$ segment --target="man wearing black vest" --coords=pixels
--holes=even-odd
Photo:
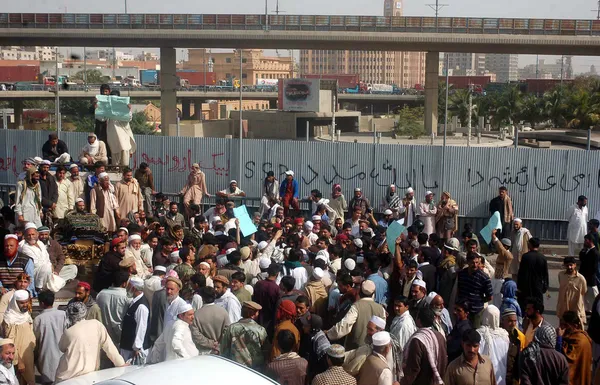
[[[122,323],[122,330],[120,344],[120,352],[124,359],[127,361],[140,355],[140,352],[145,357],[150,346],[149,331],[148,327],[150,315],[148,299],[143,295],[144,282],[141,278],[133,277],[129,281],[128,288],[133,294],[133,299],[128,308]]]

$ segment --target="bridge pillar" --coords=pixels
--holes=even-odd
[[[13,101],[14,123],[14,129],[23,129],[23,104],[24,106],[23,100],[15,100]]]
[[[194,100],[194,117],[193,115],[194,120],[203,120],[202,109],[203,100]]]
[[[162,134],[167,136],[169,131],[169,126],[177,124],[177,104],[176,91],[177,87],[176,66],[176,52],[174,48],[170,47],[160,47],[160,56],[161,74],[160,78],[161,98],[161,116]]]
[[[277,101],[276,99],[273,99],[269,100],[269,109],[275,110],[279,107],[277,105]]]
[[[425,98],[424,121],[425,131],[429,136],[433,133],[437,134],[438,116],[438,96],[439,62],[439,52],[427,52],[426,57],[425,80]]]
[[[187,120],[191,119],[191,101],[188,99],[182,99],[182,120]]]

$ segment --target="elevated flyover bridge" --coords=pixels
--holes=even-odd
[[[90,14],[0,13],[0,45],[40,46],[133,47],[160,47],[161,73],[161,116],[164,124],[174,124],[176,120],[176,61],[175,48],[232,48],[357,50],[426,51],[425,126],[430,132],[437,127],[437,119],[439,52],[519,53],[525,54],[581,55],[594,56],[600,54],[600,20],[480,18],[392,17],[368,16],[204,14]]]

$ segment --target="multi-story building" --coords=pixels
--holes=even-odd
[[[300,50],[300,64],[299,68],[300,74],[358,74],[361,81],[368,83],[377,83],[394,84],[403,88],[411,88],[418,84],[425,84],[425,52],[375,51]],[[384,16],[403,16],[403,0],[384,0]]]
[[[261,79],[269,79],[292,78],[295,76],[294,60],[292,56],[286,56],[276,57],[264,56],[264,51],[259,49],[250,49],[246,50],[242,50],[242,76],[243,84],[256,84]],[[240,75],[240,51],[236,50],[229,52],[214,52],[204,49],[188,49],[188,61],[181,64],[181,69],[188,69],[202,71],[215,72],[217,80],[224,80],[239,79]]]
[[[460,76],[477,76],[484,75],[486,69],[485,54],[463,53],[444,53],[444,58],[443,69],[446,65],[446,56],[448,59],[448,65],[450,70],[452,70],[453,75]]]
[[[56,61],[56,47],[36,46],[31,47],[9,46],[2,46],[0,49],[0,60],[25,60],[48,61]]]
[[[543,59],[538,60],[537,64],[530,64],[519,70],[519,78],[522,79],[534,78],[553,79],[569,79],[573,77],[569,70],[566,58],[556,59],[555,63],[548,63]]]
[[[518,55],[514,54],[486,54],[485,59],[486,64],[485,67],[488,71],[496,74],[497,82],[503,83],[511,81],[517,81],[519,77],[518,60]]]

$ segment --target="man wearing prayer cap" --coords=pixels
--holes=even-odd
[[[517,281],[518,272],[521,259],[523,255],[529,252],[529,240],[533,237],[530,231],[524,227],[521,219],[516,217],[513,221],[513,230],[510,237],[511,243],[510,250],[513,256],[512,262],[510,266],[510,271],[513,281]]]
[[[119,223],[121,218],[119,215],[119,205],[118,200],[115,194],[115,188],[111,183],[107,173],[103,172],[98,175],[98,182],[92,189],[90,195],[90,212],[97,215],[101,220],[101,222],[104,227],[110,234],[117,230],[117,223]]]
[[[221,275],[216,275],[218,276],[213,277],[213,283],[216,295],[215,304],[224,308],[228,313],[230,318],[230,322],[234,323],[240,320],[241,316],[241,305],[239,301],[236,296],[232,293],[229,287],[230,281],[226,277]]]
[[[238,184],[236,180],[231,180],[229,186],[229,188],[219,191],[216,195],[223,198],[236,197],[244,197],[246,196],[245,192],[238,187]]]
[[[69,301],[69,303],[76,302],[82,302],[86,306],[87,310],[87,314],[86,319],[96,319],[102,323],[102,318],[101,311],[98,305],[95,300],[91,295],[91,285],[88,283],[83,281],[79,281],[75,289],[75,297]]]
[[[76,205],[78,199],[85,199],[85,195],[84,182],[80,176],[80,172],[79,168],[77,164],[74,163],[69,166],[69,175],[68,179],[71,183],[71,192],[75,200]]]
[[[357,383],[360,385],[364,385],[372,383],[376,379],[377,384],[382,384],[391,385],[394,381],[393,374],[386,358],[391,349],[391,338],[389,332],[381,331],[376,333],[372,336],[373,344],[373,353],[367,358],[358,375],[358,379]]]
[[[18,276],[23,273],[27,274],[30,278],[30,283],[28,289],[31,293],[35,293],[34,278],[34,262],[29,256],[23,253],[19,252],[19,241],[17,236],[13,234],[9,234],[4,237],[4,243],[3,254],[4,258],[0,258],[0,288],[3,293],[14,288]]]
[[[414,197],[414,192],[413,188],[409,187],[406,191],[405,196],[402,200],[402,204],[399,209],[400,218],[404,218],[404,226],[408,227],[412,225],[419,215],[417,202]]]
[[[324,372],[316,375],[311,385],[356,385],[357,383],[355,378],[346,372],[343,368],[346,352],[343,346],[337,344],[333,344],[328,347],[326,351],[329,368]]]
[[[139,355],[146,356],[150,345],[149,333],[150,307],[148,300],[145,296],[143,291],[144,287],[144,282],[141,278],[135,277],[130,277],[128,285],[128,294],[131,293],[132,300],[128,305],[122,321],[122,330],[120,338],[120,350],[121,354],[126,361]]]
[[[0,383],[10,385],[18,385],[19,383],[17,378],[15,374],[15,370],[13,363],[16,353],[15,345],[13,340],[8,338],[0,339]]]
[[[38,240],[46,247],[52,266],[54,274],[57,274],[67,282],[76,278],[78,270],[76,265],[65,265],[65,256],[63,252],[62,247],[59,243],[50,236],[50,228],[43,226],[37,229],[38,233]]]
[[[327,311],[328,293],[322,280],[325,275],[325,273],[322,268],[317,267],[313,269],[313,273],[309,281],[305,284],[304,291],[306,292],[311,304],[310,313],[313,314],[317,314],[323,317],[325,316]]]
[[[267,340],[267,333],[265,328],[256,322],[262,307],[258,304],[252,301],[246,301],[242,307],[241,312],[241,319],[225,328],[220,343],[220,347],[221,355],[242,365],[255,369],[261,369],[266,361],[264,353],[264,345]],[[254,338],[247,338],[250,334]]]
[[[427,287],[426,283],[422,280],[417,278],[412,282],[411,291],[411,300],[409,306],[411,316],[416,319],[417,314],[421,308],[425,308],[427,305],[425,298],[427,294]]]
[[[42,225],[41,219],[42,207],[42,191],[40,183],[39,184],[40,174],[36,167],[30,167],[27,171],[24,180],[18,181],[15,199],[15,215],[18,223],[33,222],[38,226]]]
[[[175,311],[176,315],[176,319],[170,327],[166,328],[156,344],[160,346],[163,341],[166,345],[165,360],[170,360],[193,357],[198,355],[199,353],[192,339],[190,327],[194,318],[194,311],[191,305],[182,300]]]
[[[508,352],[506,384],[514,383],[520,379],[519,364],[520,357],[522,352],[526,346],[526,337],[519,329],[517,312],[512,308],[507,308],[502,311],[501,327],[508,332],[510,342]]]
[[[373,316],[376,316],[382,319],[386,319],[386,312],[382,305],[376,303],[373,298],[375,291],[375,283],[369,280],[364,280],[361,285],[359,293],[359,300],[352,304],[345,317],[326,333],[330,340],[338,340],[346,335],[345,345],[347,350],[353,350],[367,343],[367,327]]]
[[[279,196],[283,206],[284,210],[284,215],[286,218],[289,214],[289,207],[292,206],[292,208],[298,211],[300,209],[298,201],[299,197],[299,185],[296,179],[294,179],[294,173],[291,169],[285,172],[286,177],[281,183],[279,190]]]
[[[35,384],[35,375],[34,352],[36,341],[35,335],[33,331],[33,321],[30,314],[30,293],[26,290],[16,290],[10,302],[7,310],[4,316],[4,320],[2,324],[3,334],[5,337],[10,338],[14,341],[17,357],[18,378],[28,384]]]
[[[67,307],[67,328],[61,338],[59,345],[64,354],[61,356],[58,368],[56,374],[56,383],[63,381],[92,372],[97,371],[100,367],[100,351],[103,350],[110,361],[117,367],[124,366],[125,362],[112,341],[104,325],[99,321],[95,319],[86,319],[86,306],[80,302],[71,302]]]

